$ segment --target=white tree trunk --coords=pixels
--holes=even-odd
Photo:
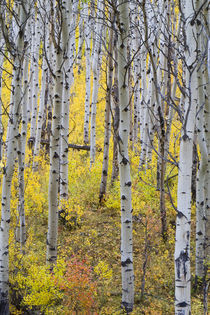
[[[103,1],[99,0],[98,2],[97,11],[97,20],[95,30],[95,34],[96,36],[94,49],[93,68],[93,90],[92,94],[91,113],[91,121],[90,142],[90,170],[95,161],[96,147],[96,112],[98,96],[99,83],[100,65],[100,61],[101,47],[102,39],[101,39],[103,26],[102,22],[103,12]]]
[[[68,142],[69,130],[69,122],[70,90],[72,81],[71,78],[73,70],[70,63],[70,59],[68,57],[69,46],[71,26],[70,21],[71,23],[71,15],[72,11],[71,5],[70,1],[68,4],[64,3],[62,8],[63,24],[62,32],[63,38],[62,48],[64,57],[63,70],[63,78],[64,82],[63,89],[62,112],[61,129],[61,151],[60,156],[61,154],[60,173],[60,194],[61,198],[68,199],[68,146],[69,140]]]
[[[47,262],[52,265],[56,262],[57,258],[57,245],[58,223],[58,196],[59,178],[60,156],[60,137],[61,115],[62,99],[63,83],[62,64],[63,60],[61,50],[57,47],[56,56],[56,65],[55,80],[54,99],[53,106],[52,129],[50,139],[50,166],[49,189],[49,209],[48,222],[47,245]]]
[[[2,142],[3,133],[2,116],[2,103],[1,99],[2,85],[2,71],[4,60],[4,55],[0,53],[0,160],[2,160],[2,148],[3,140]],[[0,52],[4,47],[4,38],[3,40],[2,35],[0,30]]]
[[[140,61],[141,57],[140,52],[140,47],[141,41],[140,43],[139,16],[138,10],[135,5],[136,4],[131,2],[130,6],[131,10],[130,14],[131,16],[131,27],[133,31],[132,33],[133,33],[131,45],[132,49],[132,56],[130,57],[134,58],[133,65],[134,85],[133,90],[134,88],[134,104],[133,123],[133,144],[134,146],[137,142],[138,131],[138,127],[140,108],[140,67],[141,63]]]
[[[77,58],[78,72],[80,75],[81,68],[82,52],[83,45],[84,41],[84,22],[82,14],[80,12],[79,25],[79,36],[78,49]],[[83,8],[85,4],[83,2],[82,4]]]
[[[99,197],[100,202],[102,201],[106,191],[108,173],[109,151],[109,146],[111,131],[111,93],[113,74],[113,57],[112,53],[113,45],[113,30],[114,29],[110,28],[109,35],[108,59],[107,66],[107,81],[106,98],[105,119],[104,143],[104,144],[102,172],[100,188]],[[110,20],[113,21],[113,14],[110,14]]]
[[[39,82],[38,78],[39,70],[39,52],[41,36],[41,30],[40,17],[38,12],[37,14],[37,18],[35,24],[35,31],[33,40],[34,42],[34,46],[33,44],[34,49],[32,57],[32,65],[33,69],[32,76],[32,95],[31,106],[32,104],[31,113],[31,122],[30,135],[29,144],[33,147],[35,143],[36,134],[36,130],[37,112],[38,104]]]
[[[90,104],[91,84],[90,78],[91,74],[91,68],[90,53],[91,33],[90,16],[88,12],[88,4],[86,1],[84,4],[84,26],[85,46],[86,66],[86,87],[85,104],[85,108],[84,127],[84,143],[88,145],[89,139],[89,126],[90,108]]]
[[[16,157],[17,151],[17,139],[19,132],[18,128],[19,124],[20,106],[22,98],[22,68],[23,58],[24,36],[24,32],[25,26],[27,19],[27,5],[25,1],[22,1],[19,5],[20,10],[17,19],[19,18],[18,25],[18,32],[15,47],[11,46],[10,49],[15,49],[16,55],[13,60],[14,66],[14,73],[13,71],[14,78],[13,82],[14,86],[13,92],[14,90],[12,117],[8,147],[7,156],[6,166],[5,171],[3,178],[2,189],[2,201],[1,216],[0,239],[0,313],[5,315],[9,314],[9,296],[8,298],[9,290],[9,240],[10,218],[10,204],[11,186],[14,169],[14,162]],[[0,15],[2,10],[1,5],[0,6]],[[2,26],[5,21],[1,21]]]
[[[39,109],[37,117],[36,135],[35,139],[34,152],[33,169],[36,170],[38,165],[36,158],[39,154],[40,149],[41,135],[43,123],[46,118],[45,108],[47,105],[49,98],[48,87],[49,89],[49,80],[50,72],[48,68],[47,61],[47,59],[50,66],[51,68],[52,66],[52,48],[50,36],[50,22],[47,16],[47,15],[41,7],[40,15],[41,14],[43,21],[44,26],[44,30],[42,33],[43,48],[42,49],[42,70],[41,85],[41,89],[39,105]],[[44,5],[46,5],[46,11],[47,13],[50,9],[50,3],[48,2]],[[45,53],[49,53],[47,57]]]
[[[29,58],[26,57],[24,61],[23,72],[23,77],[22,100],[22,120],[21,118],[22,123],[21,130],[21,137],[18,138],[18,157],[19,179],[19,232],[19,239],[22,253],[23,251],[24,253],[24,247],[26,240],[26,235],[25,212],[24,202],[25,182],[24,178],[25,166],[25,152],[27,132],[28,121],[27,117],[27,113],[28,91],[28,72]]]
[[[194,14],[193,6],[191,1],[187,2],[182,8],[185,15],[186,23],[185,27],[186,33],[186,45],[188,45],[188,49],[185,49],[185,61],[187,65],[186,70],[186,92],[187,92],[184,105],[184,119],[182,129],[180,148],[180,156],[178,182],[177,205],[176,233],[175,250],[175,314],[182,315],[187,315],[191,314],[191,282],[190,259],[190,244],[191,222],[191,190],[192,168],[192,161],[193,143],[195,124],[195,117],[197,108],[196,77],[196,72],[195,68],[197,55],[196,54],[196,43],[194,35],[195,28],[190,22]]]
[[[208,78],[207,67],[206,63],[203,63],[202,56],[204,52],[205,47],[204,43],[206,42],[205,36],[201,30],[202,28],[202,23],[201,26],[197,24],[197,33],[199,36],[197,43],[199,48],[199,66],[197,71],[198,99],[199,104],[201,107],[197,114],[197,120],[196,124],[197,130],[197,136],[200,153],[200,162],[199,169],[197,174],[196,191],[196,277],[201,277],[199,278],[205,280],[205,263],[206,255],[205,249],[207,244],[206,241],[206,213],[208,210],[206,200],[208,200],[208,196],[207,192],[208,188],[208,158],[207,141],[208,133],[204,132],[208,130],[207,126],[208,122],[204,120],[204,113],[208,113],[208,110],[205,105],[209,104],[208,97]],[[197,11],[201,5],[201,1],[198,0],[196,4]],[[206,9],[204,6],[204,11]]]
[[[50,137],[50,166],[49,187],[49,191],[48,195],[49,201],[48,224],[47,243],[47,263],[49,263],[52,269],[57,260],[57,248],[58,226],[58,190],[59,186],[60,164],[60,138],[62,101],[63,83],[63,73],[62,69],[63,63],[63,57],[61,45],[61,37],[56,37],[55,26],[56,21],[61,24],[57,25],[57,26],[61,35],[63,23],[61,23],[62,17],[60,16],[61,12],[57,11],[57,15],[56,19],[52,19],[52,31],[53,41],[55,49],[55,61],[56,59],[54,78],[54,93],[53,100],[52,123],[52,127]],[[53,8],[56,9],[56,6]]]
[[[127,65],[128,65],[127,54],[127,46],[129,26],[129,10],[128,3],[121,0],[119,0],[119,25],[118,60],[119,96],[120,115],[119,138],[119,159],[120,181],[121,207],[121,247],[122,293],[122,305],[125,309],[127,313],[131,312],[133,308],[134,298],[134,282],[133,259],[132,228],[132,211],[131,188],[130,165],[128,153],[128,145],[130,113],[128,78]]]

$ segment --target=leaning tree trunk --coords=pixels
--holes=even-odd
[[[184,314],[188,315],[191,314],[191,282],[190,259],[190,244],[191,222],[191,190],[192,168],[192,163],[193,143],[195,124],[195,119],[197,107],[196,81],[196,62],[197,58],[196,51],[196,42],[194,33],[195,29],[194,23],[190,23],[194,14],[194,10],[191,1],[187,1],[183,7],[183,11],[187,22],[184,28],[186,32],[185,52],[184,56],[186,64],[186,91],[184,107],[184,118],[182,128],[180,147],[180,156],[178,181],[177,204],[176,234],[175,249],[175,314],[181,315]]]
[[[122,305],[125,309],[127,313],[131,312],[133,308],[134,298],[134,282],[133,259],[132,229],[132,209],[131,188],[130,165],[128,153],[128,140],[130,128],[129,124],[130,118],[129,90],[128,83],[128,77],[127,66],[128,68],[127,52],[129,24],[129,10],[128,3],[121,0],[119,2],[119,22],[118,20],[119,30],[118,55],[118,67],[119,89],[120,122],[119,129],[119,160],[120,182],[121,206],[121,247],[122,293]]]
[[[2,8],[0,4],[0,17],[1,27],[4,28],[4,33],[7,38],[7,48],[13,52],[14,60],[13,59],[14,69],[13,76],[14,74],[14,90],[12,117],[9,140],[7,154],[7,158],[5,172],[3,177],[2,190],[1,224],[0,231],[0,314],[9,315],[9,240],[10,218],[10,200],[12,179],[14,170],[15,160],[17,152],[17,140],[19,133],[18,127],[19,127],[20,106],[22,97],[22,66],[23,60],[24,38],[24,31],[27,18],[27,3],[23,0],[19,5],[20,9],[19,14],[19,19],[18,23],[19,29],[15,47],[9,43],[9,36],[5,27],[4,22],[1,18]]]

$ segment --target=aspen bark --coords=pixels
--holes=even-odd
[[[33,43],[33,49],[34,49],[32,53],[32,90],[31,111],[31,123],[30,134],[29,145],[32,147],[30,148],[34,147],[36,135],[36,129],[37,113],[38,103],[39,83],[38,77],[39,71],[39,52],[41,36],[41,29],[39,11],[37,13],[37,18],[34,26],[35,28],[32,41]]]
[[[25,211],[24,202],[25,182],[24,178],[25,166],[25,149],[26,145],[27,127],[28,123],[27,114],[28,89],[28,70],[29,60],[26,56],[26,59],[24,60],[23,73],[23,78],[22,101],[22,122],[21,135],[18,140],[18,158],[19,180],[19,208],[18,206],[19,214],[19,226],[20,234],[19,232],[20,238],[19,238],[21,250],[23,252],[25,251],[23,250],[26,240],[26,234]]]
[[[61,151],[60,156],[61,154],[60,173],[60,194],[61,198],[67,199],[68,195],[68,146],[69,126],[70,94],[71,82],[72,82],[71,78],[73,70],[70,63],[70,58],[69,60],[68,55],[70,40],[70,32],[72,7],[70,1],[68,4],[67,2],[63,4],[62,12],[63,20],[62,36],[63,34],[62,44],[63,56],[64,60],[63,65],[63,77],[64,81],[63,88],[62,113],[61,126],[62,126],[61,131]]]
[[[185,19],[186,23],[185,27],[186,35],[185,49],[186,75],[186,89],[187,93],[185,98],[184,107],[184,118],[180,146],[180,155],[178,181],[177,204],[176,234],[175,247],[175,314],[182,315],[187,315],[191,314],[191,282],[190,259],[190,244],[191,222],[191,190],[192,168],[192,163],[193,143],[195,124],[195,119],[197,107],[196,81],[196,43],[194,35],[195,28],[191,22],[194,12],[192,2],[187,1],[182,8],[185,15]]]
[[[4,55],[0,53],[0,160],[2,160],[2,148],[3,140],[2,142],[3,133],[2,116],[2,101],[1,97],[2,89],[2,71],[4,60]],[[3,35],[1,33],[1,29],[0,32],[0,52],[4,47],[4,42]]]
[[[98,2],[97,9],[97,13],[98,15],[95,30],[96,37],[94,49],[94,56],[92,69],[93,71],[93,89],[92,93],[91,114],[91,122],[90,141],[90,170],[95,161],[96,147],[96,114],[98,95],[99,85],[100,63],[100,59],[102,38],[102,29],[103,5],[104,7],[103,1],[99,0]]]
[[[128,145],[130,112],[128,78],[127,65],[128,67],[127,53],[129,22],[129,10],[128,3],[121,0],[119,0],[119,19],[118,23],[119,27],[118,56],[118,69],[119,91],[120,122],[119,129],[119,160],[120,182],[121,206],[121,247],[122,293],[122,307],[124,307],[127,313],[131,312],[133,308],[134,298],[134,280],[133,261],[132,226],[132,209],[131,188],[130,165],[128,153]]]
[[[13,82],[14,84],[14,91],[11,126],[8,147],[5,173],[3,177],[2,192],[1,224],[0,233],[0,313],[5,315],[9,314],[9,240],[10,218],[10,204],[11,186],[14,169],[14,163],[17,152],[17,140],[19,133],[18,127],[19,127],[20,106],[22,97],[22,67],[23,61],[24,39],[24,31],[27,19],[27,3],[23,0],[18,5],[20,9],[19,14],[17,17],[18,21],[18,31],[15,46],[10,46],[9,41],[9,37],[7,38],[8,42],[8,48],[13,54],[14,58],[13,62],[14,66],[14,72],[13,70],[14,78]],[[5,20],[2,20],[2,4],[0,4],[0,22],[2,27],[5,28],[5,36],[7,36],[7,31],[4,24]]]
[[[100,188],[99,197],[99,201],[101,202],[106,192],[107,181],[108,173],[109,151],[109,146],[111,131],[111,90],[112,86],[113,70],[113,58],[112,54],[113,42],[113,28],[110,28],[109,35],[109,43],[107,69],[107,83],[106,98],[105,119],[105,123],[104,142],[103,161],[102,172]],[[111,21],[113,21],[113,14],[111,14]]]
[[[90,108],[90,104],[91,84],[90,78],[91,74],[91,69],[90,52],[91,34],[90,15],[88,12],[88,4],[86,1],[84,4],[84,26],[85,46],[86,68],[86,86],[85,105],[84,128],[84,143],[87,144],[89,143],[89,126]]]
[[[115,69],[114,80],[114,84],[112,87],[112,103],[113,123],[113,153],[112,170],[111,181],[111,185],[113,185],[119,174],[118,152],[118,146],[119,126],[119,97],[118,76],[118,63],[115,61],[118,60],[118,56],[116,44],[117,44],[117,40],[115,37],[114,44],[114,51]]]
[[[52,126],[50,138],[50,165],[49,188],[49,192],[48,196],[49,200],[48,225],[47,242],[47,261],[53,269],[53,265],[56,263],[57,257],[57,247],[58,225],[58,192],[59,182],[60,160],[60,140],[61,118],[62,103],[63,81],[63,74],[62,70],[63,60],[63,56],[61,46],[61,37],[55,38],[54,24],[51,24],[52,30],[53,41],[55,48],[55,59],[56,59],[54,79],[54,90],[53,105],[52,122]],[[57,17],[61,22],[61,12],[57,12]],[[62,29],[62,22],[60,26]]]
[[[199,66],[197,72],[197,79],[198,101],[200,108],[197,114],[196,121],[197,138],[199,147],[200,155],[200,160],[199,167],[197,175],[196,188],[196,281],[198,276],[205,283],[206,270],[205,269],[206,262],[205,251],[207,245],[206,240],[206,221],[208,209],[207,207],[206,201],[208,198],[208,178],[208,155],[207,142],[208,134],[204,131],[208,130],[207,126],[208,122],[204,119],[207,112],[208,114],[208,110],[206,106],[208,101],[208,79],[207,66],[206,59],[203,63],[203,58],[205,47],[205,42],[207,45],[207,41],[201,30],[204,24],[202,19],[202,24],[196,23],[197,32],[198,36],[197,44],[199,48],[199,52],[198,56],[199,62]],[[196,3],[196,10],[200,10],[199,9],[201,5],[201,1],[197,0]],[[204,5],[204,11],[206,9]]]

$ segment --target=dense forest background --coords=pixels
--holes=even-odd
[[[119,0],[75,0],[71,1],[59,0],[1,0],[0,5],[0,163],[1,207],[0,250],[0,314],[174,314],[182,315],[197,314],[208,314],[210,206],[210,117],[209,86],[210,60],[209,1],[193,0],[166,1],[144,0],[123,1]]]

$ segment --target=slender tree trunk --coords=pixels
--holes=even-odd
[[[88,4],[86,1],[84,4],[84,26],[85,46],[86,68],[86,87],[85,104],[85,108],[84,127],[84,143],[87,144],[89,143],[89,126],[90,108],[90,104],[91,84],[90,78],[91,74],[91,66],[90,53],[91,33],[90,16],[88,12]]]
[[[2,116],[2,100],[1,96],[2,90],[2,72],[4,60],[4,55],[2,54],[0,54],[0,160],[2,160],[2,151],[3,139],[2,141],[3,133]],[[0,49],[3,49],[4,47],[4,40],[2,36],[1,31],[0,32]]]
[[[118,153],[118,146],[119,126],[119,98],[118,77],[118,64],[119,63],[115,62],[115,66],[114,84],[112,87],[112,112],[113,118],[112,116],[113,122],[113,153],[112,170],[111,181],[111,185],[113,185],[119,174]],[[114,42],[114,53],[115,51],[114,57],[115,61],[118,59],[118,56],[116,44],[116,39]]]
[[[132,209],[131,188],[130,165],[128,153],[128,145],[130,112],[128,78],[127,65],[128,67],[127,53],[129,22],[129,10],[128,3],[121,0],[119,0],[119,19],[118,23],[119,27],[118,56],[118,67],[119,89],[120,124],[119,127],[119,162],[120,180],[121,202],[121,255],[122,277],[122,305],[125,309],[127,313],[131,312],[133,308],[134,298],[134,282],[133,259],[132,229]]]
[[[112,86],[113,70],[113,57],[112,53],[113,43],[113,28],[110,28],[109,35],[108,61],[107,64],[107,83],[106,98],[105,119],[105,123],[104,144],[103,159],[102,174],[100,187],[99,198],[100,203],[103,199],[103,198],[106,193],[107,180],[108,174],[109,151],[109,146],[111,130],[111,90]],[[113,14],[111,14],[111,21],[113,21]]]
[[[33,39],[34,43],[33,48],[34,48],[32,60],[33,73],[32,80],[32,98],[31,103],[32,107],[31,108],[31,124],[30,133],[29,144],[31,148],[34,147],[36,135],[36,129],[37,113],[38,103],[39,83],[39,77],[38,79],[39,71],[39,52],[41,36],[41,29],[39,11],[37,13],[37,18],[35,24],[35,30]]]
[[[195,71],[197,57],[196,52],[196,44],[194,34],[194,30],[195,26],[190,21],[194,14],[193,3],[187,1],[182,7],[185,17],[186,25],[183,27],[186,32],[185,52],[186,72],[186,89],[187,93],[185,98],[184,109],[184,118],[180,146],[180,155],[178,180],[177,207],[176,231],[175,254],[175,314],[181,315],[184,314],[188,315],[191,314],[191,282],[190,259],[190,244],[191,222],[191,191],[192,169],[193,140],[194,136],[196,109],[197,111],[196,78],[196,69]]]
[[[14,58],[13,62],[14,66],[14,81],[13,79],[14,87],[13,107],[12,114],[13,114],[12,119],[8,146],[7,157],[5,172],[3,177],[2,192],[1,224],[0,233],[0,314],[9,315],[9,240],[10,218],[10,204],[11,186],[14,169],[16,155],[17,153],[17,139],[19,132],[18,128],[19,124],[20,107],[22,96],[22,67],[23,59],[24,37],[24,31],[27,19],[27,4],[24,0],[18,4],[20,9],[18,18],[18,28],[19,26],[16,42],[16,47],[9,47],[14,52]],[[1,26],[4,27],[4,20],[2,20],[2,4],[0,4],[0,18]],[[7,37],[6,31],[5,33]]]
[[[48,222],[47,245],[47,261],[53,269],[53,265],[56,263],[57,257],[57,247],[58,225],[58,196],[60,164],[60,140],[61,118],[62,103],[63,81],[63,73],[62,69],[63,61],[63,56],[61,46],[61,37],[55,38],[55,28],[54,22],[51,26],[52,28],[51,32],[53,37],[53,41],[55,48],[55,59],[56,59],[54,79],[54,90],[53,105],[52,122],[52,126],[50,138],[50,165],[49,188],[49,203]],[[61,16],[61,12],[57,10],[57,15],[56,17],[59,21],[60,35],[63,27]]]
[[[93,69],[93,90],[92,94],[91,113],[91,121],[90,142],[90,170],[95,161],[96,147],[96,112],[98,96],[99,85],[100,65],[100,59],[102,39],[102,24],[103,10],[104,4],[103,6],[103,1],[99,0],[98,2],[97,9],[98,18],[97,19],[95,31],[96,35],[96,39],[94,49]]]
[[[72,9],[70,1],[68,4],[63,5],[62,13],[63,17],[63,27],[62,31],[63,37],[63,43],[62,48],[64,56],[63,71],[63,77],[64,81],[63,92],[62,113],[61,130],[61,154],[60,177],[60,196],[63,200],[68,198],[68,147],[69,139],[68,141],[69,133],[69,128],[70,92],[71,85],[72,81],[71,78],[73,70],[71,67],[70,60],[68,57],[69,46],[70,40],[70,33],[71,19]]]
[[[24,60],[23,75],[23,80],[22,99],[23,97],[22,104],[22,122],[21,137],[18,138],[18,157],[19,179],[19,224],[20,234],[19,232],[20,240],[19,238],[20,242],[21,251],[24,252],[24,247],[26,240],[26,234],[25,213],[25,209],[24,204],[25,196],[24,198],[25,192],[25,182],[24,178],[25,168],[25,149],[26,145],[27,127],[28,123],[27,118],[27,113],[28,91],[28,70],[29,60],[26,56],[25,62]]]

